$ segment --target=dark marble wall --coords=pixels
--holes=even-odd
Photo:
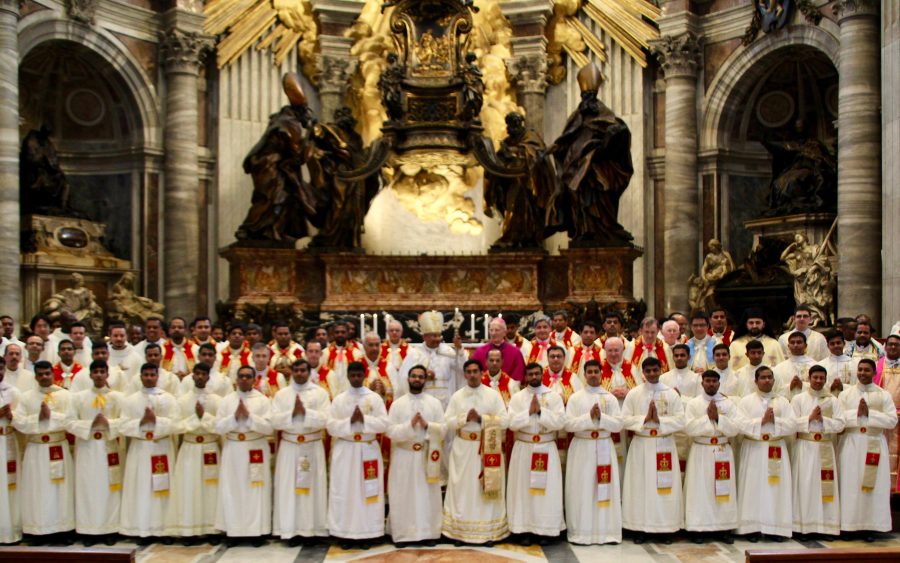
[[[726,211],[727,215],[728,247],[737,266],[748,256],[752,248],[753,234],[744,227],[744,221],[760,218],[768,208],[767,203],[770,178],[747,176],[730,175],[729,180],[728,198]]]
[[[132,197],[131,174],[114,174],[112,175],[68,175],[71,188],[70,200],[73,207],[84,214],[91,220],[107,224],[105,240],[106,247],[118,258],[132,260]]]

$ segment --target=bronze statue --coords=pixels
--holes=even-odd
[[[484,209],[487,216],[492,217],[494,208],[501,214],[503,220],[501,237],[491,249],[539,248],[545,238],[546,208],[555,190],[555,172],[552,159],[547,156],[545,143],[532,128],[526,128],[524,116],[512,111],[506,117],[508,135],[501,145],[496,157],[500,165],[510,168],[526,168],[526,174],[513,177],[494,176],[486,169],[484,187]]]
[[[772,179],[768,201],[769,207],[767,215],[774,216],[815,212],[835,212],[837,204],[837,165],[836,158],[824,143],[815,138],[804,138],[799,140],[782,142],[766,141],[761,142],[772,156]],[[802,134],[803,122],[798,120],[797,131]]]
[[[82,215],[73,210],[69,204],[70,186],[65,174],[61,168],[55,146],[51,138],[52,128],[44,124],[39,130],[32,130],[27,133],[22,142],[20,153],[20,199],[22,215],[36,214],[78,217]]]
[[[484,87],[481,69],[475,64],[476,56],[474,52],[468,52],[465,57],[466,64],[461,69],[461,74],[464,86],[462,92],[462,108],[459,117],[461,121],[472,121],[479,118],[483,103]]]
[[[405,77],[406,70],[404,65],[399,64],[396,52],[387,54],[387,66],[382,73],[379,80],[379,87],[382,93],[382,102],[388,115],[388,119],[393,121],[400,120],[403,114],[402,97],[402,81]]]
[[[633,237],[617,220],[619,201],[634,174],[630,150],[631,136],[627,125],[597,98],[597,92],[602,80],[600,69],[594,62],[581,69],[578,78],[582,100],[577,109],[569,118],[562,133],[548,152],[554,156],[559,180],[558,191],[552,205],[562,212],[562,221],[555,230],[567,230],[574,246],[617,246],[630,245]]]
[[[303,178],[301,168],[308,158],[308,150],[305,134],[312,120],[312,115],[299,83],[299,78],[292,72],[283,78],[283,87],[291,103],[271,116],[266,131],[244,160],[243,165],[245,173],[252,175],[254,186],[250,210],[235,235],[238,240],[257,240],[284,241],[292,244],[295,240],[309,235],[306,219],[315,213],[317,203],[313,189]]]
[[[311,183],[316,192],[319,203],[315,225],[320,229],[310,244],[310,248],[335,249],[352,249],[360,246],[363,223],[371,201],[377,193],[380,186],[378,176],[373,175],[357,180],[346,180],[336,176],[336,172],[357,169],[367,163],[368,153],[364,150],[361,136],[355,130],[356,121],[349,108],[344,107],[335,111],[335,124],[314,123],[309,132],[311,154],[307,162]]]

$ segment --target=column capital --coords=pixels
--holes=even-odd
[[[836,0],[833,4],[832,9],[833,13],[838,19],[839,24],[845,19],[858,16],[872,16],[877,17],[880,13],[881,8],[879,0]]]
[[[20,12],[19,0],[0,0],[0,13],[8,13],[14,15],[18,19]]]
[[[355,71],[356,65],[356,61],[344,56],[324,54],[317,55],[316,64],[317,70],[316,79],[320,86],[320,91],[338,92],[342,94],[351,76]]]
[[[552,15],[554,6],[553,0],[507,0],[500,5],[502,14],[508,19],[516,34],[516,28],[522,29],[526,34],[541,35],[544,28]]]
[[[508,69],[513,78],[521,89],[522,93],[539,93],[543,95],[546,91],[547,86],[548,64],[546,55],[536,54],[529,54],[517,56],[507,60]]]
[[[652,52],[656,55],[667,79],[679,76],[696,77],[702,60],[701,38],[690,31],[679,35],[666,35],[651,43]]]
[[[178,28],[173,28],[161,33],[159,44],[166,73],[181,73],[198,74],[200,65],[206,56],[213,48],[213,39],[196,32],[182,30]]]

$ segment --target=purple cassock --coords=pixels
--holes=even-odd
[[[477,360],[481,363],[483,369],[487,370],[487,356],[489,351],[493,349],[500,349],[502,357],[502,371],[506,373],[513,379],[520,382],[524,379],[525,363],[520,349],[504,340],[503,344],[497,345],[489,342],[477,348],[471,358]]]

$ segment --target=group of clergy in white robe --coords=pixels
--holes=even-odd
[[[518,533],[539,541],[567,532],[569,541],[582,544],[620,542],[623,528],[639,533],[734,531],[740,534],[834,533],[890,530],[888,455],[883,433],[898,424],[892,397],[871,382],[876,366],[868,359],[858,362],[858,382],[834,398],[825,386],[825,369],[809,369],[809,380],[790,402],[773,391],[776,376],[764,365],[755,370],[756,391],[735,402],[718,392],[720,374],[711,370],[697,375],[703,391],[689,400],[660,381],[660,361],[651,357],[642,362],[643,382],[629,391],[622,403],[604,387],[602,364],[593,359],[584,365],[585,386],[567,398],[543,385],[544,369],[537,363],[526,365],[526,380],[506,405],[499,392],[483,383],[483,366],[473,359],[463,365],[465,385],[451,395],[447,406],[426,391],[428,369],[421,365],[408,368],[408,392],[394,400],[389,413],[381,396],[365,386],[366,365],[354,361],[347,366],[348,389],[333,398],[310,378],[309,363],[301,359],[291,365],[291,383],[270,399],[255,388],[256,369],[244,365],[236,373],[237,389],[223,398],[208,390],[209,365],[195,365],[192,388],[177,398],[157,387],[158,367],[145,363],[140,370],[141,390],[127,397],[108,388],[106,362],[91,363],[92,388],[73,393],[54,385],[50,363],[35,363],[37,388],[22,392],[0,381],[0,451],[8,471],[0,473],[0,542],[17,542],[22,532],[39,535],[74,530],[89,537],[119,533],[136,537],[224,535],[257,538],[273,533],[284,540],[329,535],[349,541],[391,536],[395,542],[431,541],[444,536],[466,543],[490,543]],[[631,437],[622,475],[612,434],[622,432]],[[681,434],[691,438],[683,481],[675,438]],[[572,434],[564,473],[556,443],[560,431]],[[391,461],[387,481],[381,450],[390,439]],[[509,461],[503,442],[515,440]],[[326,440],[330,440],[330,463],[326,463]]]

